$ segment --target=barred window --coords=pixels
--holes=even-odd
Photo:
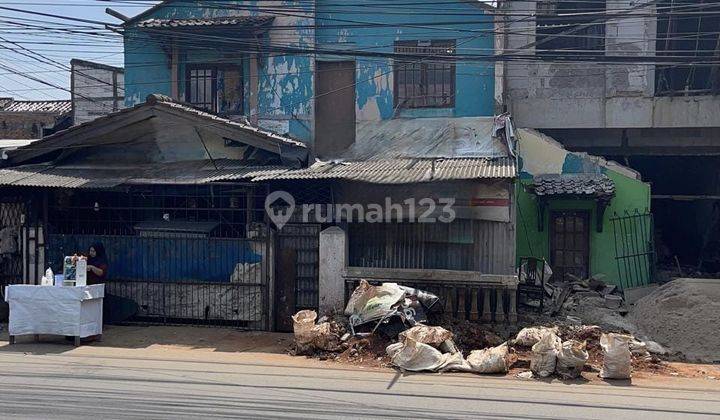
[[[243,110],[243,88],[242,73],[239,67],[229,66],[194,66],[187,68],[186,102],[205,110],[225,115],[232,114],[241,114]]]
[[[396,59],[394,63],[394,99],[396,108],[419,108],[434,107],[438,108],[453,107],[455,102],[455,64],[447,60],[448,56],[455,55],[455,40],[442,40],[440,41],[399,41],[395,43],[395,53],[401,55],[408,55],[407,59]]]
[[[605,20],[602,15],[606,12],[606,0],[584,0],[580,1],[566,0],[540,0],[537,4],[536,31],[536,55],[566,55],[589,54],[603,54],[605,49]]]
[[[720,40],[717,30],[720,25],[720,0],[663,0],[658,3],[657,10],[658,15],[657,28],[656,55],[663,56],[685,57],[688,63],[700,58],[717,57],[720,52]],[[683,65],[656,65],[656,95],[717,95],[720,91],[720,65]]]

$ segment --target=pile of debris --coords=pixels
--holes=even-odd
[[[662,371],[666,367],[658,354],[665,354],[665,349],[653,342],[643,342],[628,334],[621,334],[604,331],[599,325],[572,325],[565,323],[548,327],[544,326],[528,327],[520,331],[514,340],[509,342],[519,356],[520,361],[530,360],[530,370],[519,374],[522,378],[557,376],[564,379],[578,378],[582,372],[598,372],[601,379],[629,379],[633,369],[642,370]]]
[[[594,276],[588,279],[582,279],[569,275],[575,279],[571,282],[553,283],[545,283],[545,292],[550,303],[547,306],[546,315],[553,316],[560,315],[571,323],[578,325],[582,324],[597,325],[614,332],[635,332],[635,326],[626,317],[629,311],[617,286],[608,284],[602,280],[602,275]]]
[[[343,315],[318,318],[314,311],[301,311],[293,317],[295,329],[295,347],[292,353],[365,365],[393,366],[403,371],[429,371],[434,372],[457,371],[479,373],[508,373],[513,367],[530,369],[519,374],[525,377],[547,377],[553,375],[567,379],[579,377],[582,371],[599,373],[602,378],[628,379],[633,368],[658,371],[663,370],[663,363],[657,355],[667,351],[655,342],[643,342],[628,334],[617,333],[617,328],[608,329],[598,325],[583,325],[581,321],[570,320],[556,321],[548,326],[531,326],[511,334],[507,331],[490,331],[488,327],[467,321],[442,319],[442,310],[436,297],[429,293],[391,283],[373,286],[363,280],[351,297]],[[432,326],[432,321],[442,321],[442,326]],[[574,290],[581,295],[587,290]]]

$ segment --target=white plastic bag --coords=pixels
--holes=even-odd
[[[509,351],[508,343],[504,343],[498,346],[481,350],[475,350],[470,353],[467,360],[473,372],[480,373],[507,373],[516,359]]]
[[[600,342],[604,356],[603,365],[600,374],[600,378],[611,379],[629,379],[631,376],[632,362],[632,357],[629,344],[632,340],[632,337],[628,335],[610,333],[601,335]]]
[[[526,347],[531,347],[537,343],[541,338],[545,332],[549,331],[555,334],[559,331],[557,327],[550,328],[544,327],[530,327],[526,328],[523,328],[517,335],[514,342],[518,345]]]
[[[561,349],[562,343],[559,337],[552,331],[545,331],[540,339],[532,348],[531,366],[530,367],[532,372],[539,377],[547,377],[553,374],[555,370],[557,361],[557,356]]]
[[[586,349],[586,343],[575,340],[569,340],[562,343],[561,349],[557,356],[557,361],[556,370],[558,374],[564,378],[575,378],[579,377],[589,357],[589,355]]]

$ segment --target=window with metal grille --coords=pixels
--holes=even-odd
[[[540,0],[537,4],[536,29],[536,42],[535,47],[537,55],[562,55],[597,54],[605,51],[605,20],[602,15],[606,12],[606,0],[586,0],[578,1],[556,0]]]
[[[455,102],[455,64],[447,59],[455,53],[455,40],[442,40],[440,41],[401,41],[395,43],[395,53],[401,55],[409,55],[408,60],[396,59],[394,63],[394,99],[396,108],[420,108],[433,107],[440,108],[453,107]]]
[[[242,114],[243,110],[243,88],[242,73],[239,67],[229,66],[191,66],[187,71],[186,101],[200,108],[223,115]]]
[[[720,26],[720,0],[665,0],[658,3],[657,8],[658,13],[656,51],[657,56],[683,57],[689,62],[700,57],[720,57],[720,36],[717,31]],[[716,65],[673,65],[656,66],[656,95],[672,95],[677,94],[692,95],[717,94],[720,90],[720,68]]]

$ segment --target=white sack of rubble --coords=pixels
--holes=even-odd
[[[442,327],[436,326],[417,325],[409,329],[399,333],[399,337],[400,341],[405,341],[405,339],[409,338],[423,344],[428,344],[436,347],[444,342],[453,338],[453,333]]]
[[[600,342],[604,356],[603,365],[600,373],[600,377],[606,379],[628,379],[631,377],[632,363],[632,355],[630,349],[630,343],[634,338],[629,335],[609,333],[601,335]]]
[[[561,349],[557,356],[556,372],[561,376],[568,379],[579,377],[589,357],[589,355],[586,349],[586,343],[575,340],[568,340],[564,342],[563,341]]]
[[[659,287],[650,294],[637,301],[629,315],[630,319],[635,323],[642,337],[655,341],[666,348],[648,345],[648,351],[662,353],[663,351],[680,352],[690,361],[709,362],[720,361],[720,337],[718,333],[720,322],[720,279],[677,279]]]
[[[467,361],[473,372],[490,374],[491,373],[507,373],[512,365],[516,360],[514,355],[510,354],[508,344],[504,343],[498,346],[481,350],[473,350],[467,358]]]
[[[561,339],[552,331],[545,331],[540,339],[532,348],[531,364],[530,367],[532,372],[539,377],[547,377],[553,374],[556,368],[557,356],[561,349],[562,345]]]
[[[558,327],[547,328],[549,327],[528,327],[522,329],[517,335],[515,339],[515,344],[526,347],[531,347],[535,345],[541,339],[545,332],[551,332],[557,335],[558,331]]]
[[[385,349],[391,359],[391,363],[401,369],[409,371],[430,371],[434,372],[451,370],[462,371],[469,371],[470,367],[463,357],[461,353],[443,353],[428,344],[419,343],[407,337],[403,342],[392,344]]]

